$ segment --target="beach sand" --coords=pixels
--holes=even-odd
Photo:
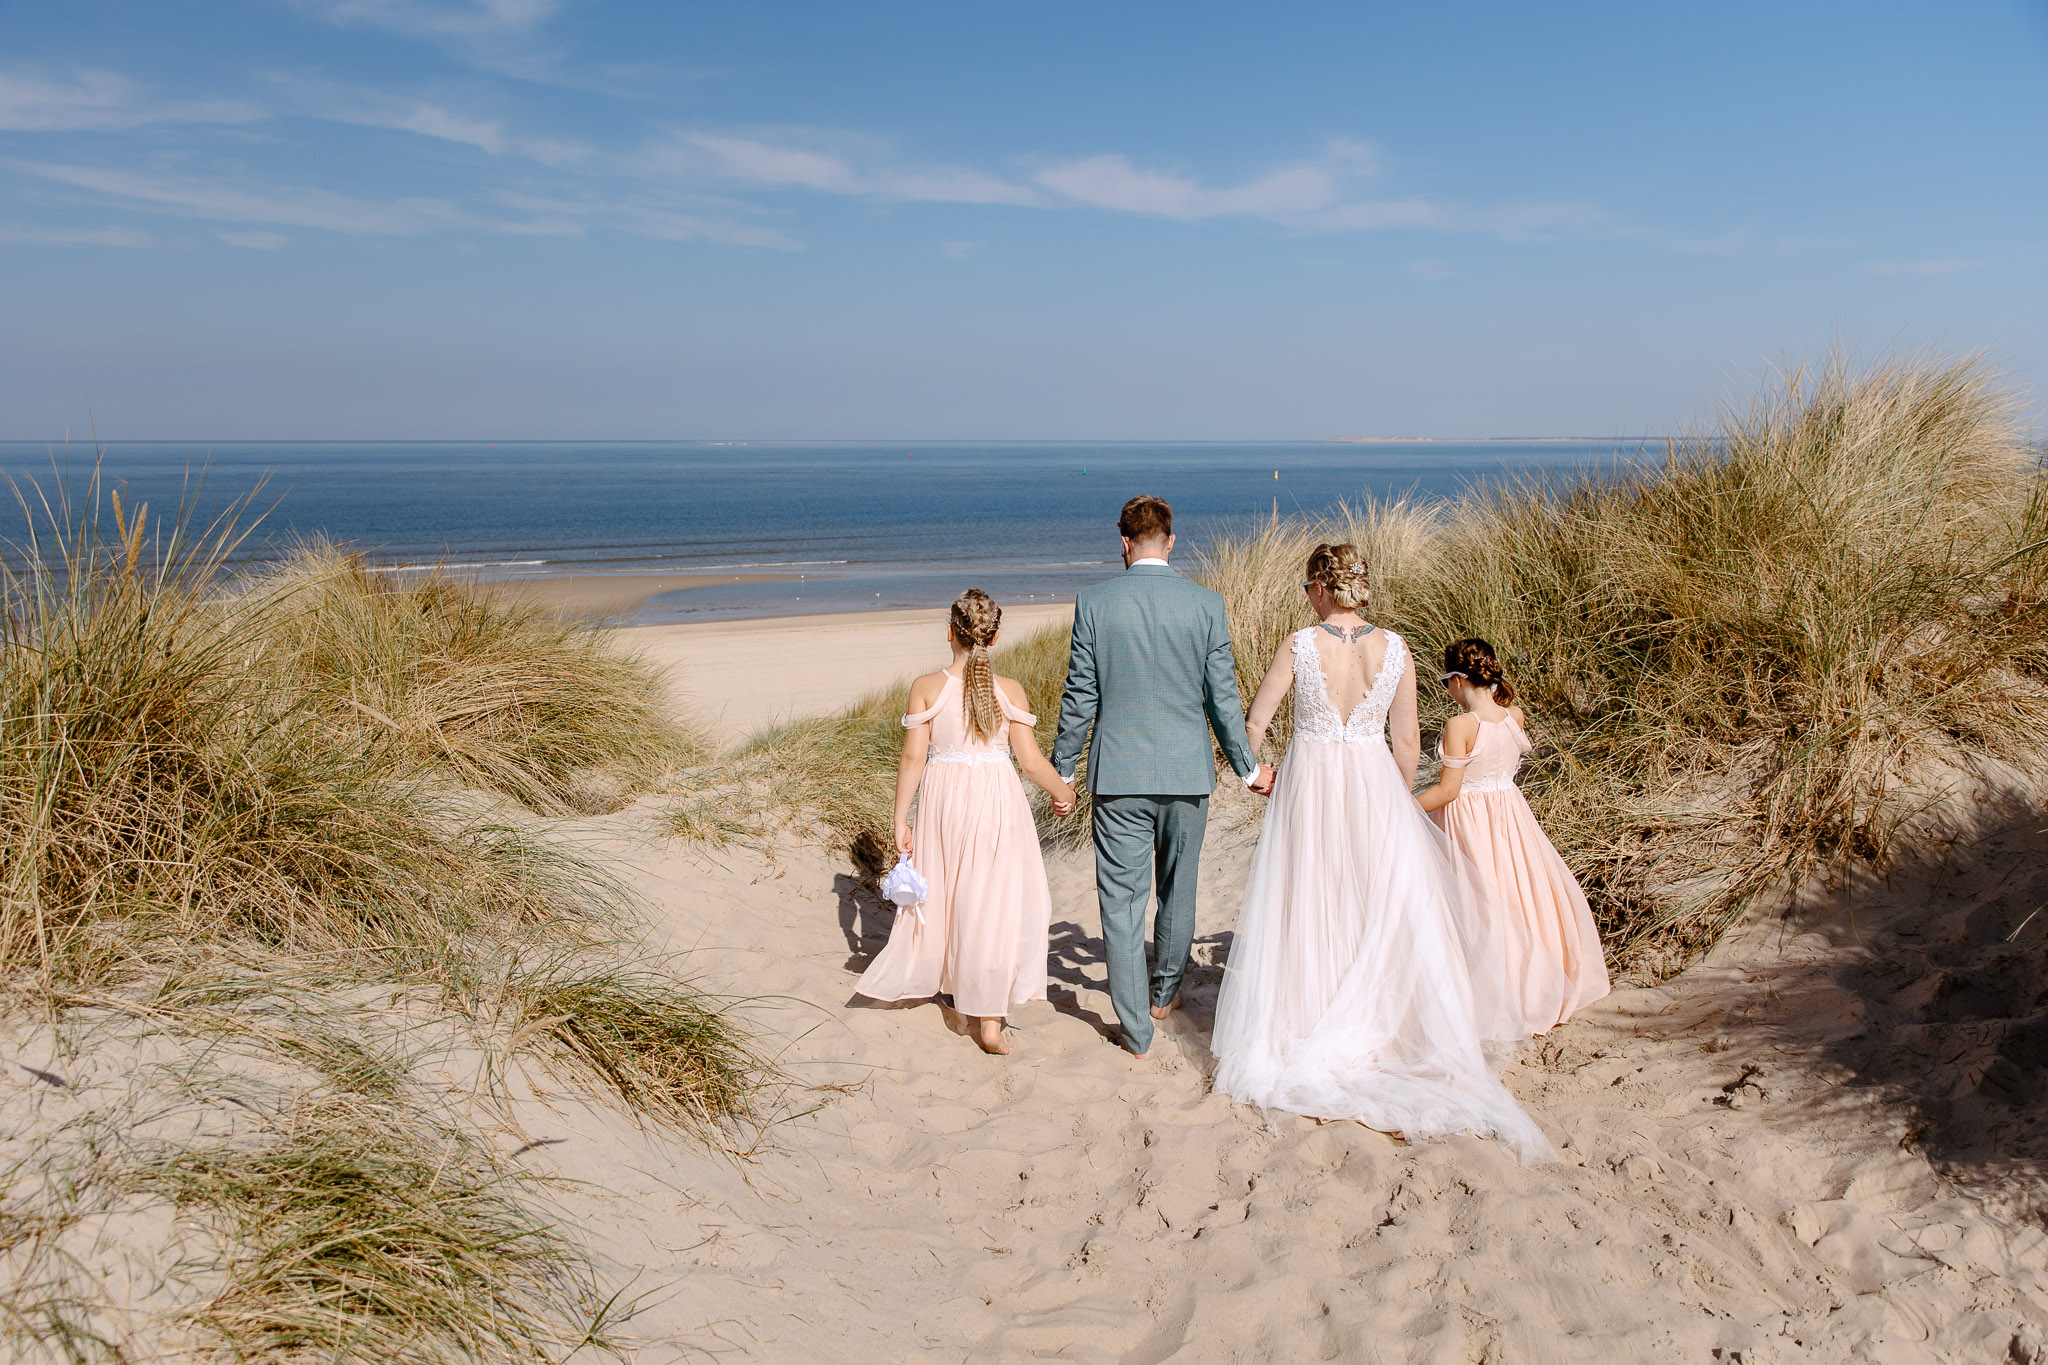
[[[654,909],[657,942],[682,951],[701,985],[735,998],[791,1076],[782,1122],[735,1136],[731,1155],[642,1132],[614,1112],[556,1095],[519,1105],[520,1166],[573,1180],[563,1208],[593,1236],[612,1274],[648,1297],[628,1326],[646,1361],[880,1362],[1063,1361],[1650,1362],[2035,1362],[2048,1335],[2048,1247],[2035,1212],[2039,1173],[1975,1185],[1931,1161],[1924,1114],[1884,1081],[1932,1067],[1911,1027],[1881,1045],[1863,1041],[1883,1007],[1855,989],[1867,935],[1891,920],[1924,923],[1925,884],[1860,888],[1855,922],[1832,912],[1756,920],[1696,968],[1657,988],[1623,989],[1535,1045],[1505,1079],[1562,1150],[1562,1162],[1526,1168],[1478,1137],[1415,1145],[1361,1127],[1237,1109],[1209,1089],[1208,1031],[1256,830],[1254,797],[1222,789],[1202,861],[1197,952],[1187,1000],[1144,1061],[1113,1046],[1089,856],[1053,855],[1052,999],[1016,1011],[1011,1058],[986,1057],[940,1004],[864,1007],[851,988],[887,933],[891,913],[843,856],[797,841],[712,853],[659,838],[656,803],[581,827]],[[1951,872],[1944,902],[1965,914],[2023,857],[2048,874],[2039,843]],[[1847,1058],[1867,1046],[1883,1065],[1860,1074]],[[1913,971],[1941,978],[1923,946]],[[1960,1066],[1938,1082],[1969,1088]]]
[[[775,722],[826,712],[905,678],[944,667],[950,660],[945,637],[946,609],[796,616],[626,628],[617,633],[623,647],[643,654],[670,673],[679,703],[697,723],[710,726],[724,745],[731,746]],[[1005,607],[1003,633],[1011,640],[1071,619],[1071,603],[1025,604]]]
[[[590,618],[616,618],[634,610],[655,595],[678,590],[728,584],[791,581],[796,574],[651,574],[569,575],[539,578],[488,580],[485,585],[504,596],[561,611],[568,615]]]

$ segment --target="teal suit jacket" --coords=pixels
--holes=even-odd
[[[1208,795],[1216,784],[1211,732],[1238,776],[1248,777],[1258,765],[1247,741],[1223,598],[1165,566],[1137,565],[1114,579],[1084,589],[1077,597],[1071,651],[1052,763],[1061,774],[1072,774],[1085,742],[1089,744],[1088,787],[1096,795]]]

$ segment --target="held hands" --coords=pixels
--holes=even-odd
[[[1077,794],[1072,784],[1068,782],[1059,782],[1056,787],[1048,790],[1051,801],[1051,808],[1055,816],[1062,817],[1070,815],[1077,805]]]
[[[1277,780],[1277,772],[1273,767],[1262,762],[1258,765],[1256,777],[1249,785],[1249,790],[1262,797],[1270,796]]]

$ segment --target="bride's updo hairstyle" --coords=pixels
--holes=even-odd
[[[979,740],[990,740],[1000,731],[1003,721],[988,650],[1000,626],[1001,610],[989,595],[978,589],[967,589],[952,604],[948,626],[953,636],[969,653],[963,675],[965,719],[969,733]]]
[[[1444,673],[1459,676],[1476,686],[1491,692],[1495,700],[1504,706],[1512,704],[1516,692],[1506,678],[1492,646],[1484,639],[1469,638],[1456,641],[1446,647],[1444,654]]]
[[[1360,609],[1371,597],[1366,564],[1356,546],[1350,543],[1318,544],[1307,559],[1306,580],[1321,585],[1329,591],[1338,606],[1350,610]]]

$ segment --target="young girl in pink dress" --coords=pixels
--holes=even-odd
[[[1022,685],[992,673],[988,655],[997,638],[1001,611],[985,593],[971,588],[953,603],[947,631],[954,658],[947,670],[917,678],[912,686],[896,792],[895,835],[898,852],[910,858],[929,883],[928,897],[918,910],[899,909],[887,944],[857,983],[859,994],[885,1002],[951,993],[954,1010],[976,1020],[976,1040],[984,1051],[1001,1055],[1011,1050],[1002,1035],[1005,1017],[1019,1002],[1045,998],[1051,906],[1034,820],[1012,754],[1030,779],[1058,801],[1072,802],[1075,794],[1040,753]],[[917,817],[914,836],[910,816],[915,797]]]
[[[1557,1018],[1530,1021],[1540,1033],[1610,991],[1610,983],[1597,930],[1582,890],[1540,827],[1513,779],[1522,755],[1531,748],[1521,709],[1489,643],[1469,638],[1447,646],[1442,679],[1463,713],[1447,721],[1439,748],[1443,775],[1417,799],[1459,850],[1472,860],[1493,890],[1502,911],[1526,922],[1529,951],[1548,960],[1533,965],[1532,979],[1552,980],[1560,966],[1572,987]]]

